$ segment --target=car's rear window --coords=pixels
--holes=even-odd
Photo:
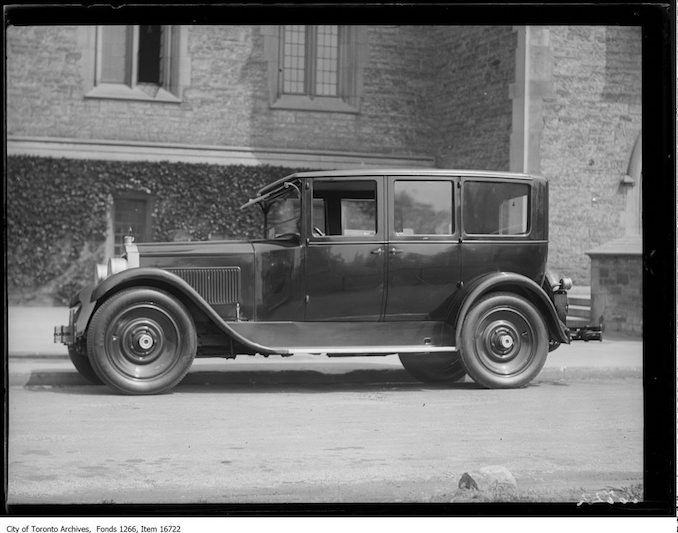
[[[523,183],[465,181],[463,188],[463,204],[462,215],[465,234],[492,235],[520,235],[528,233],[529,229],[530,198],[530,185]]]

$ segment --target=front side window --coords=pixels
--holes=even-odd
[[[264,234],[266,239],[274,239],[279,237],[300,234],[300,202],[298,192],[295,188],[289,188],[284,193],[270,201],[265,208],[265,223]]]
[[[363,237],[375,236],[378,230],[377,223],[377,202],[376,198],[377,184],[372,180],[339,180],[335,181],[315,181],[313,189],[313,237],[338,236]]]
[[[179,28],[172,26],[149,25],[137,26],[98,26],[96,34],[96,60],[95,87],[88,96],[167,100],[178,96],[178,72],[179,66],[178,55]]]
[[[376,234],[376,202],[373,198],[365,199],[342,199],[340,204],[341,208],[341,234],[349,236],[370,236]]]
[[[492,235],[520,235],[528,233],[529,227],[529,196],[530,188],[528,184],[520,183],[482,182],[466,181],[463,187],[463,207],[462,211],[464,230],[467,234]]]
[[[453,183],[449,181],[431,181],[397,180],[394,186],[394,212],[395,232],[397,236],[436,235],[450,235],[454,233],[453,214]]]

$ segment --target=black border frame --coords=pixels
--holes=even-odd
[[[204,24],[279,24],[289,21],[303,21],[362,24],[484,24],[517,25],[633,25],[642,26],[644,175],[651,177],[652,192],[643,194],[644,326],[644,445],[645,501],[634,505],[613,504],[577,505],[572,503],[436,504],[301,504],[107,505],[6,505],[6,481],[3,488],[5,514],[16,516],[298,516],[519,516],[676,516],[676,195],[675,133],[676,91],[676,2],[671,2],[560,3],[546,4],[535,2],[364,4],[217,4],[165,5],[157,3],[127,3],[64,5],[53,3],[4,6],[4,30],[11,25],[73,25],[105,23]]]

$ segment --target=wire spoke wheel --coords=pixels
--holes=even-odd
[[[90,357],[93,366],[104,382],[119,392],[131,394],[150,394],[168,391],[182,379],[191,365],[197,349],[197,339],[193,321],[183,305],[165,292],[148,288],[134,288],[115,294],[96,311],[88,330],[88,344],[91,348]]]
[[[519,296],[507,293],[494,293],[480,300],[469,312],[463,324],[461,333],[462,359],[471,377],[481,385],[492,388],[520,387],[526,385],[542,370],[548,351],[548,336],[544,322],[537,310],[531,302]]]

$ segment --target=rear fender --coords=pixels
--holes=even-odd
[[[461,329],[464,321],[471,307],[482,297],[490,293],[499,292],[508,292],[520,295],[526,298],[535,305],[543,317],[552,341],[569,344],[570,340],[569,331],[565,325],[559,320],[555,306],[542,287],[529,278],[515,273],[497,272],[482,276],[465,285],[463,289],[456,295],[457,305],[452,306],[454,310],[450,319],[450,323],[455,325],[457,346],[461,346]]]

